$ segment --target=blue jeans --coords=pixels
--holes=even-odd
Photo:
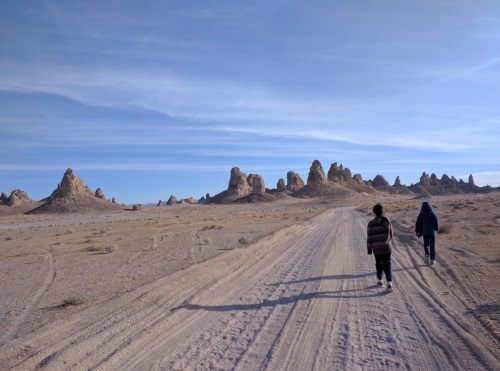
[[[423,235],[424,245],[425,256],[429,256],[430,254],[430,260],[435,260],[435,235]]]
[[[387,253],[385,254],[374,254],[376,263],[377,277],[380,281],[382,278],[382,274],[385,272],[387,282],[388,282],[392,281],[391,262],[391,253]]]

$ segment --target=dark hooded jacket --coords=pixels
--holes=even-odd
[[[439,228],[439,224],[438,219],[432,207],[429,202],[425,201],[422,204],[421,210],[419,215],[418,215],[415,227],[415,231],[418,236],[423,235],[435,235]]]

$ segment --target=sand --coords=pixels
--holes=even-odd
[[[226,205],[184,205],[149,207],[142,210],[76,215],[7,215],[0,218],[0,369],[48,369],[103,370],[148,369],[333,370],[411,369],[416,370],[499,370],[499,246],[500,194],[445,196],[430,199],[445,229],[437,238],[437,266],[424,265],[422,242],[414,236],[413,225],[422,200],[412,200],[410,196],[358,196],[343,200],[324,199],[284,200],[275,203]],[[366,224],[371,217],[368,211],[375,202],[383,202],[394,225],[396,237],[393,258],[394,292],[389,294],[375,285],[374,258],[366,253]]]

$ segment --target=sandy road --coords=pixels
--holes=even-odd
[[[353,370],[394,369],[429,370],[492,370],[500,368],[498,337],[467,311],[462,293],[452,291],[439,274],[439,267],[425,267],[414,246],[398,243],[393,260],[395,291],[390,295],[375,286],[373,257],[365,254],[366,218],[353,208],[337,208],[325,213],[305,224],[289,227],[261,240],[247,248],[236,249],[140,288],[108,303],[82,311],[69,321],[54,323],[24,338],[15,339],[0,351],[9,366],[15,369],[176,369],[307,370],[311,369],[328,370],[338,369]],[[19,352],[27,343],[32,350],[29,355]]]

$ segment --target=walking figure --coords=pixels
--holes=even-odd
[[[427,200],[422,203],[421,210],[416,220],[415,230],[417,237],[423,236],[423,243],[424,247],[425,259],[426,264],[436,265],[435,243],[435,239],[437,232],[439,228],[439,222],[437,217],[431,205]]]
[[[380,288],[383,284],[382,278],[384,272],[387,280],[387,291],[392,292],[393,288],[392,279],[391,262],[392,244],[391,242],[393,238],[392,226],[389,220],[384,215],[384,210],[382,204],[377,204],[373,207],[373,211],[375,218],[368,223],[367,232],[367,246],[368,254],[374,254],[376,265],[377,283]]]

